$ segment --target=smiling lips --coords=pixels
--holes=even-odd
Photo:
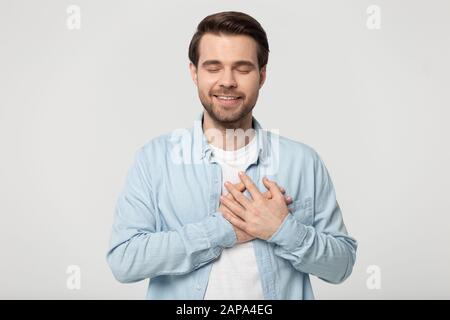
[[[232,106],[237,105],[239,101],[241,98],[240,96],[224,95],[214,95],[215,98],[223,105],[228,106]]]

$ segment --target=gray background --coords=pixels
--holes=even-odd
[[[279,129],[281,134],[310,145],[322,156],[332,177],[348,230],[359,242],[357,261],[352,276],[342,285],[331,285],[312,277],[317,299],[354,298],[359,299],[450,298],[450,199],[449,138],[450,36],[450,3],[446,1],[193,1],[36,1],[0,0],[0,298],[143,299],[148,281],[125,285],[115,281],[105,261],[115,203],[135,151],[153,137],[176,128],[191,126],[195,117],[202,108],[188,71],[187,47],[197,24],[205,15],[224,10],[245,11],[259,20],[267,32],[271,49],[267,79],[254,114],[267,129]],[[381,8],[381,30],[368,30],[366,8],[373,3]],[[81,7],[81,30],[68,30],[66,8],[72,4]],[[81,267],[81,290],[68,290],[66,269],[70,264]],[[371,291],[366,284],[369,265],[380,266],[382,288]]]

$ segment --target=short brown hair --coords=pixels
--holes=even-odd
[[[221,34],[248,35],[258,43],[258,50],[257,54],[259,67],[260,69],[268,63],[269,47],[266,33],[258,21],[245,13],[233,11],[226,11],[213,14],[206,17],[200,22],[195,33],[192,38],[189,47],[189,60],[197,67],[199,56],[198,47],[202,36],[206,33]]]

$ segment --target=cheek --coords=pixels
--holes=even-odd
[[[199,91],[203,92],[207,96],[212,89],[217,81],[214,77],[201,75],[199,73],[198,82]]]
[[[249,76],[244,78],[240,79],[239,83],[239,87],[241,91],[245,92],[247,96],[255,96],[257,93],[259,89],[259,76]]]

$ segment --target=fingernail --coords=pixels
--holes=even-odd
[[[237,174],[242,175],[245,173],[243,171],[238,171],[240,172]]]
[[[225,183],[226,186],[229,186],[230,184],[229,180],[228,182],[227,180]]]

